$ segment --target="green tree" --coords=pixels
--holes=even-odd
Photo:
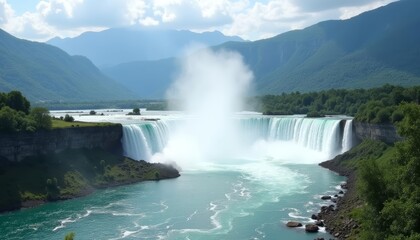
[[[51,117],[48,110],[45,108],[40,107],[36,107],[31,110],[30,116],[34,121],[36,129],[46,129],[48,130],[52,128],[52,122]]]
[[[134,108],[132,112],[133,112],[134,115],[140,115],[140,109],[138,108]]]
[[[73,122],[74,120],[74,118],[68,114],[66,114],[64,118],[64,121],[69,122]]]
[[[18,124],[16,117],[16,111],[7,106],[5,107],[3,107],[0,111],[0,132],[14,132],[18,130],[17,128]]]
[[[6,105],[13,109],[17,111],[21,111],[27,114],[29,113],[30,108],[30,104],[28,100],[18,91],[10,91],[6,96]]]
[[[361,165],[359,170],[361,195],[366,202],[362,219],[362,223],[363,229],[361,235],[361,239],[420,239],[420,146],[420,106],[415,103],[401,105],[397,111],[401,111],[404,117],[398,124],[398,132],[405,139],[396,144],[396,154],[389,164],[377,163],[374,160],[370,160]]]

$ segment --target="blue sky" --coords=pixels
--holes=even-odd
[[[8,0],[7,2],[10,4],[17,14],[22,14],[27,11],[34,11],[36,10],[36,6],[39,2],[39,0]]]
[[[108,28],[137,26],[145,29],[152,28],[177,29],[190,30],[198,32],[218,30],[227,35],[236,35],[248,40],[254,40],[266,38],[291,30],[304,28],[321,21],[332,19],[346,19],[361,13],[387,4],[397,0],[263,0],[259,1],[255,0],[0,0],[0,28],[18,37],[33,40],[44,41],[56,36],[63,37],[71,37],[76,36],[86,31],[100,31]]]

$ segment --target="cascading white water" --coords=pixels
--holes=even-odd
[[[295,144],[301,147],[323,153],[330,157],[334,156],[339,153],[347,151],[352,147],[352,120],[347,120],[327,118],[308,118],[291,116],[293,117],[261,117],[241,118],[237,119],[242,136],[243,144],[250,145],[258,140],[263,140],[272,142],[281,141]],[[137,124],[123,125],[123,141],[124,155],[137,160],[150,160],[154,154],[162,152],[174,132],[176,127],[165,120],[160,120],[156,121],[148,121]],[[340,132],[340,121],[345,121],[344,131]]]
[[[343,137],[342,152],[344,152],[348,151],[352,148],[353,144],[353,127],[352,129],[353,124],[353,120],[347,120],[344,128]]]
[[[147,121],[137,124],[123,125],[123,132],[122,143],[123,147],[124,155],[133,159],[140,160],[149,160],[152,156],[154,154],[162,151],[168,142],[170,134],[170,127],[167,121],[161,120],[155,121]]]

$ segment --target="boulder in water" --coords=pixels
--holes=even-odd
[[[293,221],[289,221],[286,225],[286,226],[291,228],[300,227],[302,226],[302,224],[298,222]]]
[[[308,224],[306,225],[305,226],[305,231],[308,232],[315,233],[319,231],[319,227],[317,225],[313,224]]]
[[[327,195],[323,196],[320,198],[323,200],[327,200],[331,199],[331,196]]]

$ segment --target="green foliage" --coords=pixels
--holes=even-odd
[[[67,122],[74,122],[74,118],[68,114],[66,114],[64,118],[64,121]]]
[[[140,109],[139,108],[135,108],[131,111],[133,112],[129,112],[128,115],[142,115],[140,113]]]
[[[139,108],[135,108],[132,110],[133,114],[138,115],[140,115],[140,109]]]
[[[16,118],[17,112],[10,108],[11,107],[5,106],[7,107],[3,107],[0,111],[0,132],[13,132],[17,130],[17,127],[18,123]]]
[[[160,174],[157,170],[154,174],[156,180],[159,180],[160,178]]]
[[[36,129],[44,129],[48,130],[52,128],[52,120],[50,114],[49,116],[49,112],[46,108],[36,107],[31,110],[30,116],[33,120],[35,124]]]
[[[75,233],[71,232],[67,234],[66,235],[64,239],[65,240],[74,240],[75,236]]]
[[[408,104],[404,104],[397,109],[404,115],[403,120],[398,123],[398,130],[400,135],[404,137],[403,141],[396,144],[394,153],[391,158],[385,159],[371,159],[360,166],[359,174],[359,187],[362,197],[367,204],[364,208],[365,214],[361,216],[362,230],[361,235],[361,239],[419,239],[420,235],[420,154],[419,146],[420,142],[420,105],[413,103]]]
[[[384,85],[383,87],[370,89],[366,90],[362,89],[348,90],[336,90],[334,89],[326,91],[305,93],[295,92],[289,94],[275,95],[268,95],[256,98],[261,103],[260,110],[269,115],[300,114],[306,114],[310,117],[316,117],[328,114],[343,114],[355,117],[358,121],[376,123],[394,123],[402,120],[403,115],[397,106],[403,102],[417,102],[419,97],[420,87],[403,88],[398,86]]]
[[[93,189],[146,180],[156,180],[155,173],[163,168],[144,161],[134,161],[121,156],[112,154],[101,149],[80,149],[78,150],[66,150],[56,154],[41,155],[26,158],[21,161],[3,165],[1,166],[0,183],[0,189],[2,189],[2,194],[0,200],[0,211],[16,209],[20,207],[22,201],[38,200],[49,200],[54,201],[60,199],[66,199],[90,193]],[[169,174],[163,173],[158,177],[163,178]]]
[[[46,187],[47,199],[50,200],[54,200],[58,199],[58,198],[60,194],[60,189],[58,185],[57,178],[52,178],[54,179],[47,179],[46,182]]]
[[[8,91],[12,89],[16,89],[24,93],[27,97],[33,101],[47,101],[54,100],[58,101],[67,100],[79,101],[80,99],[91,100],[103,100],[132,99],[135,95],[107,77],[94,65],[89,60],[84,57],[78,56],[71,56],[60,49],[47,44],[18,39],[0,29],[0,91]],[[17,101],[18,105],[10,106],[11,108],[18,107],[26,113],[29,113],[27,106],[21,102]]]
[[[47,109],[43,108],[35,108],[31,110],[29,101],[18,91],[12,91],[8,93],[0,93],[0,132],[7,132],[9,133],[23,131],[28,131],[32,132],[38,129],[51,129],[51,118]]]
[[[28,114],[30,109],[30,104],[28,100],[18,91],[11,91],[5,95],[5,105],[17,111],[21,111],[25,113],[26,114]]]
[[[52,119],[52,128],[68,128],[77,126],[78,127],[85,127],[104,126],[108,126],[117,125],[114,123],[110,123],[102,122],[104,123],[86,122],[81,122],[77,121],[69,122],[64,121],[64,117],[63,119],[59,118],[61,119]]]

